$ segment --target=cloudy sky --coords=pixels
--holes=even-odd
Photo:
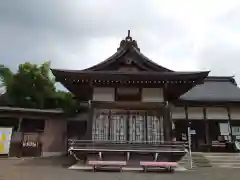
[[[240,17],[240,0],[234,0],[150,0],[40,0],[0,0],[0,64],[4,64],[15,70],[19,64],[27,61],[39,63],[50,60],[53,68],[79,69],[86,68],[99,62],[105,59],[116,52],[120,42],[127,34],[127,30],[130,29],[132,37],[137,41],[142,52],[152,60],[166,67],[177,71],[210,70],[212,75],[224,75],[231,76],[235,75],[239,84],[240,82],[240,25],[239,21]]]

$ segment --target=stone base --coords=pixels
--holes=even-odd
[[[42,152],[42,157],[48,157],[57,156],[61,156],[67,154],[64,152]]]

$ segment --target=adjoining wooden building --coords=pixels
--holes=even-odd
[[[62,110],[52,110],[30,109],[26,108],[6,107],[0,106],[0,128],[12,127],[12,132],[9,151],[8,156],[20,157],[25,156],[32,156],[36,157],[41,156],[51,156],[62,155],[67,154],[67,119]],[[6,154],[0,154],[3,155],[8,155]]]

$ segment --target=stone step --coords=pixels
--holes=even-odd
[[[215,167],[230,168],[240,168],[240,154],[238,153],[204,153],[204,156],[209,160],[211,165]]]
[[[196,154],[192,154],[192,156],[193,168],[202,167],[211,167],[211,165],[209,161],[200,153]],[[191,167],[190,166],[189,157],[190,156],[186,155],[180,160],[182,161],[179,161],[179,164],[187,168]]]
[[[211,159],[235,159],[240,160],[240,157],[232,156],[205,156],[206,158]]]
[[[192,158],[197,167],[210,167],[212,166],[209,160],[205,157],[203,153],[193,153],[192,156]]]
[[[68,168],[68,169],[77,170],[92,170],[92,167],[81,163],[77,163],[73,165]],[[137,167],[131,167],[125,166],[127,167],[123,167],[122,170],[125,171],[143,171],[143,168],[139,166]],[[185,171],[188,169],[182,166],[179,166],[175,168],[174,167],[175,171]]]
[[[213,162],[210,164],[215,165],[239,165],[240,167],[240,162],[238,163],[230,162],[226,163],[228,162],[217,163]]]
[[[225,162],[240,162],[240,160],[238,159],[231,159],[227,158],[229,159],[223,158],[219,158],[215,159],[213,158],[209,158],[207,159],[211,162],[222,162],[220,161]]]
[[[202,153],[206,156],[233,156],[240,157],[240,153]]]
[[[218,163],[222,163],[220,162],[225,163],[225,162],[228,163],[226,162],[240,163],[240,160],[236,160],[232,159],[228,160],[230,159],[209,159],[209,160],[212,164],[213,162]]]
[[[225,165],[227,164],[219,164],[221,165],[217,165],[217,167],[222,168],[229,168],[234,169],[232,168],[240,169],[240,165],[235,165],[229,164]]]

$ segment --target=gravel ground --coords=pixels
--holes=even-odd
[[[123,173],[115,172],[86,172],[73,170],[69,170],[65,167],[67,159],[50,159],[44,158],[46,159],[0,159],[0,180],[157,180],[161,179],[168,180],[206,180],[225,180],[231,178],[231,180],[239,180],[240,173],[238,169],[201,168],[195,170],[189,171],[170,173],[151,173],[129,172],[121,172]]]

